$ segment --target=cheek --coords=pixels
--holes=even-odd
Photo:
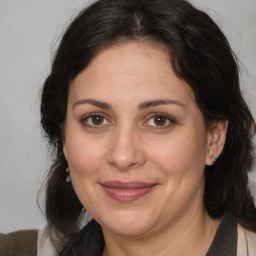
[[[151,154],[156,164],[161,165],[167,174],[168,175],[184,175],[184,173],[192,173],[197,172],[201,173],[204,169],[205,164],[206,142],[203,130],[197,133],[196,131],[191,132],[185,131],[180,134],[175,134],[168,139],[167,140],[156,143],[152,149]]]
[[[83,139],[83,137],[79,136],[75,137],[66,140],[66,149],[68,157],[68,161],[70,170],[73,174],[73,175],[86,176],[96,173],[99,169],[100,165],[101,165],[104,158],[104,153],[105,155],[104,149],[105,147],[99,142],[91,142],[90,139]]]
[[[204,186],[204,180],[205,152],[205,146],[204,139],[199,139],[196,133],[188,133],[191,135],[182,134],[182,136],[175,135],[173,139],[159,145],[154,150],[154,165],[161,169],[164,179],[166,199],[165,204],[169,211],[182,211],[182,209],[186,209],[195,198],[200,199],[202,195],[201,192]],[[173,208],[174,204],[176,208]]]
[[[99,200],[97,192],[97,187],[100,171],[102,168],[104,151],[103,153],[101,148],[105,148],[99,143],[91,143],[89,139],[85,139],[80,136],[67,138],[66,142],[66,146],[69,166],[72,183],[78,197],[82,204],[91,215],[95,215],[94,211],[95,207],[95,203]]]

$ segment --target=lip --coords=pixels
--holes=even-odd
[[[119,202],[131,202],[137,200],[147,194],[154,189],[157,184],[153,183],[135,182],[129,182],[111,181],[107,181],[109,182],[100,183],[102,187],[108,196],[115,200]]]

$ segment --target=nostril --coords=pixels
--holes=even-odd
[[[108,163],[120,170],[125,170],[133,168],[137,166],[143,165],[145,161],[144,153],[140,145],[140,139],[136,136],[136,132],[134,131],[134,127],[130,125],[124,125],[123,123],[122,127],[119,127],[113,135],[112,139],[108,153]]]
[[[118,153],[110,153],[109,159],[109,163],[112,165],[116,166],[119,169],[126,169],[131,167],[135,165],[135,158],[134,156],[125,154],[127,155],[121,154],[120,152]]]
[[[129,151],[126,147],[126,150],[122,149],[123,150],[118,149],[110,151],[109,150],[108,157],[108,163],[120,170],[126,170],[139,166],[143,165],[145,161],[145,157],[144,156],[143,151],[140,150],[135,148],[131,149],[130,147]]]

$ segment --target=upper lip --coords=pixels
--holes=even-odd
[[[106,187],[120,189],[142,188],[146,188],[151,187],[157,184],[153,183],[139,182],[136,181],[134,182],[130,182],[112,181],[108,181],[106,182],[99,183],[102,185]]]

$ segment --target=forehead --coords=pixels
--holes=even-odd
[[[178,78],[173,69],[170,62],[170,55],[168,51],[164,46],[150,43],[143,41],[133,41],[124,43],[112,45],[102,50],[96,55],[88,66],[75,78],[71,84],[70,96],[78,98],[83,94],[83,96],[99,98],[108,96],[110,100],[114,100],[116,96],[133,99],[159,97],[176,97],[184,101],[193,100],[193,93],[189,86],[182,79]],[[109,97],[111,93],[113,97]]]
[[[92,73],[100,71],[101,74],[110,74],[117,73],[124,74],[144,72],[152,68],[156,69],[157,65],[164,72],[167,70],[172,69],[170,62],[170,55],[167,48],[164,45],[151,42],[144,40],[138,41],[130,41],[118,43],[114,44],[102,49],[92,60],[85,70],[87,70]],[[162,64],[159,66],[160,62]]]

